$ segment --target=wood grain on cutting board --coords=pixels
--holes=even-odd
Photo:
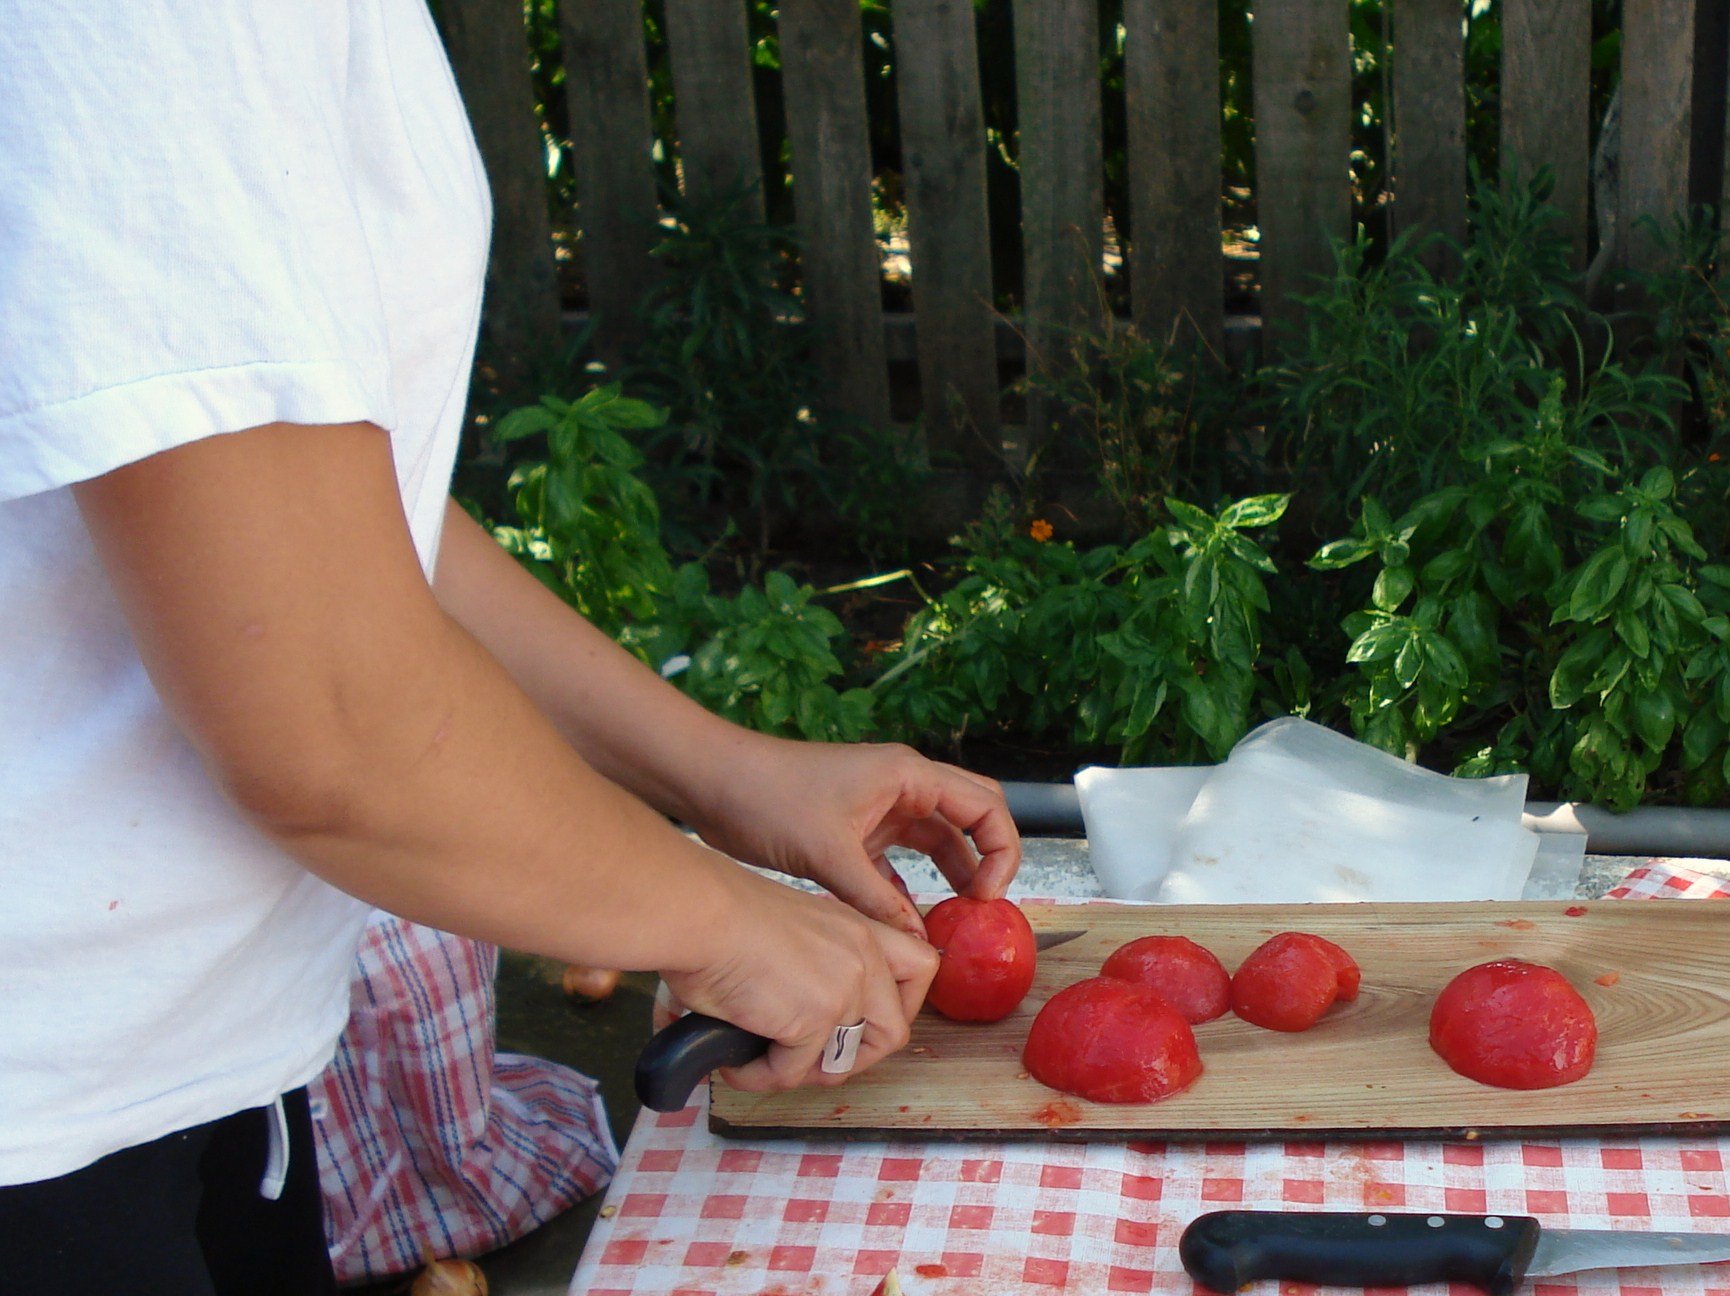
[[[1023,905],[1036,930],[1085,929],[1086,935],[1041,955],[1035,986],[1018,1011],[997,1024],[959,1024],[922,1012],[907,1049],[837,1088],[754,1096],[711,1084],[711,1127],[734,1137],[941,1138],[1111,1138],[1495,1137],[1730,1129],[1730,905],[1696,901],[1583,901],[1261,906]],[[1289,1034],[1258,1029],[1231,1015],[1195,1028],[1206,1072],[1189,1091],[1155,1104],[1096,1104],[1049,1090],[1026,1075],[1019,1056],[1033,1015],[1054,992],[1097,971],[1110,952],[1140,935],[1177,933],[1211,948],[1231,971],[1268,936],[1287,929],[1314,932],[1346,947],[1363,969],[1358,1000],[1336,1006],[1309,1032]],[[1428,1017],[1433,998],[1453,975],[1473,965],[1499,957],[1549,964],[1567,976],[1593,1008],[1601,1034],[1596,1064],[1586,1079],[1550,1090],[1514,1091],[1487,1087],[1455,1075],[1428,1047]]]

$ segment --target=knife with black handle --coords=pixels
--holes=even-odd
[[[1509,1296],[1523,1278],[1605,1268],[1730,1261],[1730,1235],[1548,1228],[1525,1216],[1327,1212],[1227,1211],[1201,1215],[1186,1228],[1178,1244],[1182,1266],[1201,1286],[1227,1294],[1259,1279],[1287,1279],[1339,1286],[1405,1286],[1444,1281],[1468,1282],[1496,1296]]]
[[[740,1066],[765,1054],[772,1041],[722,1019],[697,1013],[688,1013],[650,1038],[638,1060],[634,1077],[635,1089],[640,1102],[652,1111],[669,1112],[683,1109],[695,1087],[714,1069]],[[1036,949],[1042,952],[1084,936],[1085,930],[1040,931],[1035,938]]]
[[[654,1035],[637,1061],[634,1080],[638,1099],[648,1109],[664,1113],[683,1109],[696,1085],[713,1069],[740,1066],[765,1054],[772,1041],[719,1018],[693,1012],[683,1016]]]

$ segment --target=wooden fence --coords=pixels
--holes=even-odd
[[[892,14],[918,368],[929,445],[986,468],[1003,409],[986,203],[986,150],[973,0],[892,0]],[[881,424],[891,417],[879,242],[874,229],[859,0],[781,0],[778,33],[805,302],[828,397],[839,411]],[[1216,0],[1122,0],[1128,193],[1138,235],[1127,249],[1134,321],[1149,333],[1220,341],[1225,325],[1222,290],[1220,65]],[[1025,287],[1019,329],[1035,354],[1074,324],[1099,324],[1104,241],[1098,0],[992,0],[1013,5]],[[1291,298],[1332,267],[1331,241],[1351,237],[1349,0],[1258,0],[1252,25],[1260,299],[1264,336],[1276,339],[1298,310]],[[628,335],[635,303],[654,273],[648,253],[658,192],[641,0],[561,0],[560,19],[586,285],[604,340]],[[1620,56],[1620,175],[1612,212],[1617,265],[1658,270],[1663,248],[1639,223],[1648,215],[1668,224],[1692,202],[1721,200],[1724,168],[1725,0],[1623,0]],[[534,118],[520,0],[441,0],[440,18],[491,174],[498,209],[488,328],[544,331],[556,310],[541,141]],[[1591,0],[1500,0],[1500,155],[1553,168],[1560,221],[1584,265],[1591,194]],[[1467,158],[1461,27],[1471,0],[1386,0],[1391,31],[1391,225],[1465,234]],[[745,0],[661,0],[678,132],[659,147],[675,150],[688,194],[717,194],[762,180]],[[1029,430],[1047,426],[1036,406],[1027,415]]]

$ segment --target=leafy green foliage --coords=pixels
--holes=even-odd
[[[1314,514],[1319,532],[1336,534],[1350,524],[1343,512],[1364,496],[1407,500],[1475,477],[1477,460],[1543,418],[1559,422],[1553,433],[1576,445],[1617,456],[1664,456],[1672,450],[1671,410],[1687,393],[1657,368],[1630,371],[1613,357],[1608,321],[1587,315],[1573,293],[1565,246],[1554,231],[1554,212],[1542,203],[1552,180],[1542,171],[1530,187],[1479,187],[1473,206],[1475,237],[1461,253],[1461,272],[1452,281],[1439,281],[1424,267],[1422,244],[1402,236],[1373,264],[1364,235],[1338,248],[1335,278],[1321,293],[1306,298],[1306,332],[1277,365],[1263,372],[1273,452],[1300,484],[1317,487]],[[1582,335],[1605,338],[1591,355]],[[1572,398],[1558,400],[1558,381]]]
[[[911,618],[899,656],[876,683],[880,713],[891,730],[956,739],[969,731],[1010,725],[1033,734],[1056,732],[1085,747],[1106,744],[1121,748],[1126,759],[1221,757],[1249,727],[1261,648],[1260,618],[1269,606],[1263,579],[1274,570],[1270,556],[1244,532],[1276,523],[1285,508],[1284,497],[1266,496],[1238,501],[1215,515],[1175,499],[1165,501],[1173,520],[1126,545],[1078,549],[1072,542],[1052,541],[1042,520],[1023,528],[1003,498],[961,540],[963,577]]]
[[[548,395],[537,405],[514,410],[501,419],[493,435],[507,443],[544,435],[547,458],[518,467],[510,481],[521,526],[495,528],[495,535],[509,552],[528,560],[528,568],[600,628],[622,639],[633,626],[654,619],[658,598],[672,585],[672,567],[659,539],[660,511],[653,493],[637,474],[644,458],[626,435],[661,426],[666,412],[621,395],[618,383],[589,391],[573,402]]]
[[[871,696],[858,688],[839,693],[830,682],[843,671],[835,650],[847,637],[836,615],[812,601],[815,591],[773,571],[760,589],[748,585],[731,598],[711,593],[702,566],[690,562],[675,569],[660,539],[660,512],[653,494],[638,472],[645,460],[628,437],[662,426],[666,411],[621,395],[615,384],[590,390],[573,402],[550,397],[505,416],[496,433],[505,442],[545,435],[547,458],[519,467],[512,480],[520,525],[493,527],[495,537],[549,588],[648,663],[660,667],[688,653],[689,667],[673,676],[682,687],[717,712],[752,728],[811,739],[855,739],[867,732]]]
[[[550,586],[709,708],[757,730],[819,739],[899,738],[930,748],[986,736],[1050,742],[1135,763],[1217,761],[1261,718],[1304,713],[1405,757],[1470,775],[1526,769],[1543,792],[1623,808],[1654,797],[1708,804],[1730,793],[1730,565],[1714,560],[1730,542],[1730,469],[1720,448],[1730,421],[1730,314],[1715,288],[1716,241],[1694,225],[1677,228],[1690,251],[1680,275],[1643,283],[1651,311],[1613,320],[1587,309],[1555,240],[1544,174],[1532,184],[1483,191],[1453,279],[1433,278],[1417,242],[1341,247],[1335,279],[1308,301],[1307,329],[1274,367],[1242,380],[1123,328],[1076,337],[1061,365],[1027,379],[1089,435],[1101,489],[1117,504],[1124,530],[1111,545],[1057,536],[1034,472],[1016,498],[1001,491],[955,541],[951,559],[919,567],[919,602],[895,641],[860,653],[824,593],[774,569],[760,582],[669,558],[657,496],[680,504],[687,551],[703,552],[740,503],[760,512],[853,491],[855,512],[891,528],[909,499],[900,460],[864,429],[851,467],[837,470],[835,426],[819,461],[793,301],[759,289],[777,274],[764,244],[720,230],[704,247],[687,225],[688,272],[658,305],[660,361],[568,401],[552,397],[502,419],[496,435],[526,457],[511,480],[517,518],[495,534]],[[761,478],[717,513],[685,510],[693,497],[739,489],[747,461]],[[778,433],[741,446],[743,425],[774,410],[792,421]],[[623,390],[661,392],[665,404],[632,399]]]
[[[1245,430],[1233,423],[1243,400],[1242,383],[1200,345],[1182,351],[1123,321],[1099,331],[1077,330],[1066,335],[1050,361],[1029,371],[1021,386],[1049,397],[1062,424],[1077,431],[1101,485],[1133,533],[1158,524],[1166,517],[1165,498],[1172,494],[1214,499],[1254,481],[1259,469],[1246,444]]]
[[[847,642],[846,630],[834,613],[812,601],[816,591],[780,571],[769,572],[761,589],[747,587],[731,600],[710,593],[702,569],[690,563],[681,569],[673,611],[694,628],[699,638],[687,669],[675,678],[688,693],[718,713],[746,727],[786,736],[849,741],[868,736],[872,721],[872,695],[863,687],[837,691],[832,681],[844,671],[836,652]]]
[[[790,227],[744,219],[743,193],[709,203],[668,195],[669,218],[653,251],[661,275],[643,305],[644,339],[624,369],[626,385],[669,409],[666,430],[650,451],[657,487],[691,512],[726,518],[765,554],[780,521],[824,498],[835,516],[880,541],[890,528],[881,501],[916,496],[922,469],[905,435],[824,416],[801,301],[793,290],[796,243]],[[681,548],[698,549],[694,538],[680,535]]]

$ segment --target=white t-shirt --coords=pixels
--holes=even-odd
[[[350,971],[367,908],[304,871],[245,823],[220,796],[154,695],[67,487],[177,444],[279,421],[320,424],[367,420],[388,429],[415,546],[430,573],[464,406],[491,219],[483,172],[445,56],[422,0],[0,0],[0,819],[0,1185],[57,1177],[116,1150],[273,1099],[321,1070],[346,1019]]]

